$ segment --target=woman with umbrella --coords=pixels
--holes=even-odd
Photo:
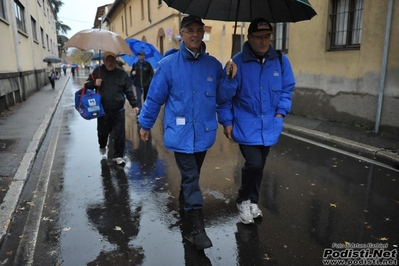
[[[46,72],[48,75],[49,80],[51,84],[53,91],[55,88],[55,82],[56,74],[55,69],[51,62],[49,60],[47,63]]]

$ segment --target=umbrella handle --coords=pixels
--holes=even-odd
[[[233,68],[231,65],[229,68],[229,74],[228,75],[229,79],[232,79],[233,69]],[[232,62],[232,59],[230,59],[229,62]]]

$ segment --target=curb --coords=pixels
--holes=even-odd
[[[0,206],[1,215],[0,216],[0,245],[1,245],[12,221],[12,216],[17,206],[19,199],[36,157],[36,155],[43,141],[59,102],[70,77],[68,76],[64,84],[55,99],[53,106],[50,107],[48,112],[38,128],[29,144],[25,154],[9,187],[3,200],[3,202]]]
[[[394,153],[386,150],[361,143],[325,133],[301,127],[288,124],[284,124],[284,131],[309,137],[327,142],[330,144],[338,146],[345,149],[355,151],[361,153],[377,160],[392,163],[397,166],[399,166],[399,154]]]

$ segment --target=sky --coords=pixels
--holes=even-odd
[[[93,26],[96,13],[98,7],[107,4],[112,4],[115,0],[63,0],[64,5],[60,9],[58,16],[58,20],[67,25],[72,29],[65,34],[69,39],[76,33],[84,29],[91,29]]]

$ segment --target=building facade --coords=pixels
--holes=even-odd
[[[54,55],[58,56],[59,52],[54,15],[52,9],[49,4],[48,0],[0,0],[0,23],[1,43],[0,56],[3,62],[0,66],[0,112],[8,109],[17,103],[27,99],[27,97],[48,83],[48,79],[44,70],[47,64],[43,62],[43,58],[50,55]],[[60,65],[55,64],[56,67]]]
[[[274,46],[287,54],[292,64],[297,82],[293,98],[292,114],[340,122],[365,128],[377,132],[382,131],[399,134],[399,52],[399,3],[392,0],[381,1],[363,0],[332,0],[324,1],[314,0],[310,2],[318,14],[312,20],[293,23],[275,23]],[[161,0],[125,0],[115,2],[103,22],[107,22],[109,29],[127,38],[134,38],[152,43],[162,53],[171,48],[177,48],[179,40],[178,32],[182,14],[169,7]],[[208,52],[224,64],[236,52],[240,49],[242,42],[246,40],[248,23],[239,23],[234,37],[234,23],[230,22],[204,20],[206,32],[204,39]],[[233,50],[233,37],[235,42]]]

